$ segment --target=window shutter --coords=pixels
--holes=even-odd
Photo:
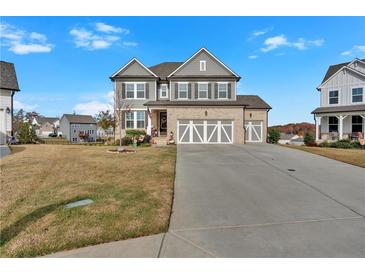
[[[175,83],[175,99],[178,99],[178,83]]]
[[[145,95],[146,99],[149,99],[149,83],[145,83]]]
[[[192,98],[191,94],[192,96],[191,91],[191,83],[189,83],[188,86],[188,99],[191,99]]]
[[[214,83],[214,98],[217,99],[218,97],[218,83]]]
[[[122,83],[122,99],[125,99],[126,97],[125,91],[126,93],[126,88],[125,83]]]
[[[194,90],[195,94],[195,98],[198,99],[198,92],[199,94],[198,87],[198,83],[195,83],[195,89]]]
[[[227,95],[228,99],[230,99],[232,98],[231,94],[232,96],[231,92],[232,93],[231,91],[232,83],[228,83],[228,88],[227,86],[228,91],[228,95],[227,93],[228,97]]]
[[[122,111],[122,119],[121,123],[122,129],[125,129],[125,111]]]
[[[208,86],[208,98],[211,99],[211,83],[209,83]]]
[[[148,119],[148,111],[145,111],[145,129],[147,129]]]

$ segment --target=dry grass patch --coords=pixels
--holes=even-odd
[[[284,146],[305,151],[323,156],[340,161],[361,167],[365,168],[365,150],[359,149],[340,149],[336,148],[318,147],[296,146],[286,145]]]
[[[58,251],[111,241],[163,232],[167,230],[172,202],[176,152],[176,148],[138,148],[137,153],[125,154],[112,154],[106,152],[107,148],[100,146],[40,145],[13,146],[13,153],[1,161],[0,212],[0,225],[1,231],[0,251],[2,257],[20,257],[39,256]],[[84,198],[91,198],[95,202],[87,206],[64,210],[64,205],[71,201],[75,201]]]

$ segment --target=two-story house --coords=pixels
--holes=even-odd
[[[365,97],[364,93],[365,87],[365,59],[356,59],[350,62],[332,65],[328,69],[321,84],[317,88],[320,93],[320,107],[311,112],[314,114],[316,125],[316,141],[319,142],[326,140],[351,139],[364,139],[365,109]]]
[[[58,117],[50,117],[38,116],[33,119],[32,124],[32,125],[36,127],[36,133],[38,137],[49,137],[50,134],[56,134],[58,133],[60,120]]]
[[[187,144],[203,143],[216,144],[227,144],[234,143],[241,144],[247,142],[266,142],[268,119],[268,111],[272,108],[259,97],[254,95],[237,95],[237,82],[241,79],[238,75],[221,61],[206,49],[202,48],[184,62],[166,62],[153,66],[147,67],[135,57],[110,77],[115,86],[115,92],[121,94],[123,105],[121,129],[122,138],[128,129],[145,129],[147,134],[156,133],[160,136],[165,136],[169,138],[172,132],[176,143]],[[116,125],[115,138],[120,138],[119,125]]]
[[[64,114],[60,121],[60,131],[62,132],[62,136],[66,139],[72,143],[96,142],[97,127],[97,123],[94,118],[90,115],[65,114]]]

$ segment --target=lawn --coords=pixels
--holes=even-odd
[[[299,146],[285,145],[285,147],[288,147],[301,150],[320,155],[333,159],[347,163],[365,168],[365,150],[363,149],[341,149],[335,148],[317,147]]]
[[[167,231],[172,203],[176,153],[176,149],[172,147],[152,148],[138,148],[137,153],[121,154],[107,153],[107,146],[59,145],[22,145],[12,147],[13,153],[1,160],[0,213],[0,249],[1,257],[28,257],[44,255],[49,253],[101,243],[159,233]],[[83,198],[91,198],[95,203],[82,207],[65,209],[63,205]]]

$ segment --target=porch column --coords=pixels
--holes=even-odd
[[[343,120],[349,115],[341,115],[337,116],[337,117],[339,121],[339,140],[342,140],[343,138]]]
[[[364,137],[365,134],[365,113],[364,115],[362,114],[359,115],[361,116],[363,120],[362,121],[362,133]]]
[[[147,118],[147,134],[150,135],[151,135],[152,131],[151,133],[151,115],[152,115],[150,110],[148,108],[147,111],[147,115],[148,113]]]
[[[316,141],[319,141],[321,138],[320,134],[321,118],[323,117],[315,117],[316,125]]]

